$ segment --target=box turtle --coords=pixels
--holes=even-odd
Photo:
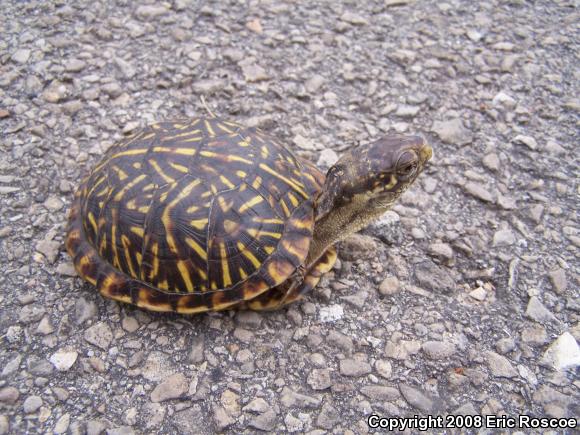
[[[432,150],[421,137],[393,135],[347,153],[325,175],[311,163],[295,155],[276,139],[258,129],[211,117],[212,118],[157,123],[134,134],[112,147],[103,159],[82,182],[75,195],[69,218],[66,246],[80,277],[97,287],[103,296],[151,310],[193,313],[234,308],[273,309],[295,301],[316,286],[322,275],[331,269],[337,257],[334,244],[362,228],[385,212],[416,178],[432,155]]]

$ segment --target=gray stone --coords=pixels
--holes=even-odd
[[[113,98],[113,99],[118,97],[123,93],[123,89],[119,84],[115,82],[110,82],[112,83],[108,83],[101,86],[101,90],[107,95],[111,98]]]
[[[561,156],[566,154],[567,150],[557,143],[551,140],[549,140],[545,146],[545,150],[551,154],[557,156]]]
[[[12,374],[18,370],[22,361],[22,355],[18,354],[17,354],[5,364],[1,374],[2,378],[8,376]]]
[[[223,407],[218,405],[213,405],[213,415],[214,421],[217,427],[220,431],[225,429],[235,423],[235,421],[226,411]]]
[[[305,82],[305,88],[307,92],[313,94],[317,92],[323,85],[326,81],[324,77],[318,74],[316,74],[311,77]]]
[[[93,319],[97,314],[97,307],[95,303],[86,299],[81,297],[82,298],[77,299],[75,306],[75,319],[77,324],[82,324],[89,320]]]
[[[110,328],[105,322],[100,322],[90,327],[85,331],[84,336],[85,340],[90,343],[104,350],[107,350],[112,340],[113,336],[112,332]]]
[[[252,64],[243,65],[242,70],[245,80],[249,83],[253,83],[268,80],[271,78],[264,68],[256,64],[252,63]]]
[[[470,297],[474,299],[479,301],[483,301],[487,298],[487,294],[486,290],[482,287],[478,287],[469,293]]]
[[[136,433],[132,427],[128,426],[118,426],[120,427],[111,428],[106,430],[106,435],[135,435]]]
[[[299,419],[293,416],[293,415],[289,413],[285,416],[284,420],[284,424],[285,422],[286,429],[289,433],[293,433],[302,431],[304,427],[304,423]]]
[[[70,423],[70,413],[66,413],[63,415],[57,420],[55,425],[53,429],[53,433],[57,434],[61,434],[66,433],[69,427]]]
[[[87,435],[102,435],[102,434],[105,430],[107,428],[107,424],[102,420],[98,419],[92,419],[87,422]]]
[[[53,365],[48,361],[44,359],[38,359],[32,356],[28,361],[28,366],[30,373],[40,376],[47,376],[51,374],[54,370]]]
[[[8,386],[9,387],[4,387],[0,389],[0,402],[10,405],[13,405],[18,399],[20,395],[19,391],[14,387]]]
[[[54,332],[54,328],[52,325],[50,321],[50,317],[46,314],[41,320],[38,325],[36,329],[36,333],[44,335],[48,335]]]
[[[344,359],[340,361],[339,365],[340,369],[340,373],[345,376],[356,377],[364,376],[372,372],[371,366],[366,362],[353,359]]]
[[[201,336],[197,336],[192,339],[191,347],[190,351],[188,355],[188,360],[192,363],[201,363],[204,359],[204,338]]]
[[[516,344],[514,339],[510,337],[506,337],[508,338],[503,338],[497,341],[496,344],[496,348],[500,354],[506,354],[512,351],[516,348]]]
[[[344,351],[348,354],[351,354],[354,349],[354,344],[351,338],[347,335],[341,333],[332,329],[328,334],[326,340],[329,345],[338,347]]]
[[[377,245],[374,238],[364,234],[355,233],[342,242],[341,258],[349,261],[353,261],[361,259],[369,260],[375,256],[377,251]]]
[[[77,359],[78,355],[77,351],[73,351],[62,349],[55,353],[50,357],[50,361],[58,371],[68,371],[74,364]]]
[[[131,333],[137,331],[139,328],[139,324],[138,320],[134,317],[127,316],[122,319],[122,320],[121,324],[123,329],[126,331]]]
[[[491,372],[494,377],[498,377],[513,378],[518,376],[518,372],[507,358],[492,351],[488,351],[486,354],[486,359]]]
[[[299,408],[318,408],[321,402],[318,398],[298,393],[294,391],[287,387],[284,387],[281,393],[280,402],[282,405],[288,408],[298,407]]]
[[[66,71],[69,72],[79,72],[83,70],[86,66],[86,62],[82,60],[73,58],[66,61],[64,66]]]
[[[419,389],[410,386],[405,384],[400,384],[399,388],[405,400],[412,406],[426,413],[432,412],[435,407],[434,401],[425,393]]]
[[[454,291],[456,286],[454,280],[444,267],[437,265],[431,261],[427,260],[420,263],[415,266],[415,278],[420,286],[427,289],[445,294],[449,294]]]
[[[245,406],[243,408],[244,411],[258,413],[263,413],[272,408],[270,406],[263,398],[256,398],[249,403]]]
[[[392,364],[387,360],[377,360],[375,363],[374,367],[378,374],[384,378],[388,379],[391,377],[392,373]]]
[[[403,118],[412,118],[416,116],[419,112],[420,110],[420,106],[400,105],[397,109],[395,113],[395,115]]]
[[[369,386],[365,386],[360,389],[361,394],[362,394],[374,401],[393,401],[399,398],[400,394],[398,389],[390,386],[371,385]]]
[[[251,427],[264,431],[271,431],[275,428],[277,420],[276,413],[271,409],[267,411],[252,418],[248,424]]]
[[[317,166],[322,169],[328,169],[337,162],[339,158],[337,154],[333,149],[325,148],[320,152],[318,161],[317,162]]]
[[[319,311],[319,318],[322,323],[329,323],[334,322],[343,318],[344,314],[344,310],[342,306],[337,304],[321,307]]]
[[[432,128],[433,132],[438,135],[441,140],[446,143],[460,146],[471,143],[473,139],[472,134],[463,124],[462,120],[458,118],[446,121],[435,121]]]
[[[310,373],[307,379],[307,382],[310,387],[315,390],[323,390],[331,387],[332,383],[329,369],[313,369]]]
[[[10,423],[8,417],[5,415],[0,415],[0,435],[4,435],[9,434],[10,430]]]
[[[567,283],[566,274],[564,269],[560,268],[549,272],[549,277],[553,287],[555,293],[561,295],[566,291],[567,287]]]
[[[489,169],[493,171],[499,171],[500,165],[500,161],[498,155],[494,153],[491,153],[486,155],[483,159],[483,164]]]
[[[36,245],[36,250],[45,256],[45,257],[50,264],[54,263],[58,256],[60,244],[59,242],[51,240],[40,240]]]
[[[166,7],[161,5],[143,5],[138,7],[135,11],[135,15],[139,18],[144,20],[158,17],[167,14],[168,11]]]
[[[494,234],[493,239],[493,243],[492,243],[494,247],[509,246],[514,244],[516,240],[513,231],[507,229],[505,230],[499,230]]]
[[[556,370],[572,369],[580,365],[580,348],[574,337],[568,332],[564,332],[548,347],[543,356],[541,363]]]
[[[151,393],[151,401],[155,403],[178,398],[185,394],[188,390],[188,382],[185,376],[181,373],[176,373],[171,375],[155,387],[155,388]]]
[[[525,312],[526,316],[535,321],[539,323],[545,323],[552,322],[557,320],[553,314],[545,307],[537,297],[533,296],[530,299]]]
[[[198,80],[194,82],[192,86],[195,93],[202,94],[206,95],[213,94],[222,90],[226,87],[226,81],[219,79],[204,79],[202,80]]]
[[[366,19],[359,15],[350,11],[347,11],[341,15],[340,20],[341,20],[350,24],[357,25],[365,25],[369,23]]]
[[[538,147],[537,141],[532,137],[530,136],[521,135],[517,135],[512,141],[515,143],[520,143],[525,145],[530,149],[535,151]]]
[[[452,248],[449,244],[445,243],[433,243],[429,245],[429,251],[431,255],[442,260],[447,264],[451,264],[454,259],[454,253]]]
[[[421,343],[417,340],[389,340],[385,346],[385,356],[395,359],[403,361],[407,359],[411,355],[418,353],[421,348]]]
[[[544,327],[540,325],[536,325],[524,328],[521,332],[521,338],[522,342],[532,346],[540,346],[544,344],[548,341],[547,333]]]
[[[261,325],[263,318],[261,314],[255,311],[246,310],[248,311],[239,311],[236,315],[236,320],[239,325],[247,329],[259,329]]]
[[[333,428],[338,422],[340,418],[340,414],[332,402],[329,401],[323,405],[322,409],[317,418],[316,423],[321,428],[329,430]]]
[[[478,199],[485,202],[490,203],[494,203],[494,197],[490,191],[490,189],[483,186],[479,183],[469,182],[465,184],[464,188],[466,192]]]
[[[23,64],[27,63],[30,58],[31,53],[31,49],[17,49],[19,50],[15,51],[11,58],[14,62],[19,64]]]
[[[24,412],[28,414],[36,412],[42,405],[43,403],[42,399],[40,396],[32,395],[26,398],[23,403],[23,408]]]
[[[456,349],[454,344],[450,342],[434,341],[428,341],[422,344],[422,349],[430,359],[437,360],[443,359],[447,359],[455,353]]]
[[[400,282],[396,276],[391,276],[384,279],[379,286],[379,293],[385,296],[391,296],[398,293],[400,290]]]

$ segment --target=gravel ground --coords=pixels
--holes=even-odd
[[[91,434],[252,432],[367,433],[367,416],[485,415],[579,417],[580,313],[579,280],[580,227],[577,147],[579,135],[578,41],[580,16],[576,1],[421,1],[313,2],[253,1],[201,2],[181,0],[144,4],[123,0],[4,2],[0,14],[0,209],[1,291],[0,298],[0,433],[86,433]],[[200,95],[219,116],[261,127],[279,136],[297,153],[327,167],[346,149],[390,131],[419,132],[429,138],[436,152],[431,166],[386,218],[341,244],[340,261],[313,294],[289,308],[272,313],[228,312],[190,317],[149,313],[105,300],[76,276],[63,245],[66,218],[75,185],[111,144],[141,126],[157,120],[205,114]]]

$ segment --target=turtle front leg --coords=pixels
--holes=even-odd
[[[331,270],[337,258],[337,252],[335,247],[331,246],[308,271],[301,280],[295,276],[282,285],[270,290],[251,300],[245,301],[234,308],[244,308],[259,311],[275,310],[283,306],[294,302],[302,298],[302,296],[311,291],[319,282],[323,275]]]

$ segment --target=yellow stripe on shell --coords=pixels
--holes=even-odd
[[[290,216],[290,212],[284,200],[280,200],[280,204],[286,217],[288,217]]]
[[[237,143],[241,147],[248,147],[250,145],[251,139],[250,137],[247,137]]]
[[[180,260],[177,263],[177,267],[182,278],[185,284],[186,288],[189,292],[193,291],[193,284],[189,273],[189,269],[187,267],[186,261]]]
[[[252,220],[254,222],[262,223],[267,224],[283,224],[284,222],[283,220],[276,218],[267,218],[257,217],[253,217]]]
[[[219,154],[211,151],[207,151],[205,150],[200,152],[200,155],[204,157],[210,157],[210,158],[214,157],[221,158],[227,162],[240,162],[248,164],[252,164],[253,163],[249,160],[235,155],[228,154],[228,155]]]
[[[264,163],[259,163],[259,167],[266,172],[282,181],[291,187],[306,199],[308,196],[304,190],[295,182],[280,174],[274,170]]]
[[[128,178],[128,177],[127,173],[117,166],[113,164],[112,168],[116,173],[120,180],[122,181]]]
[[[161,220],[165,228],[166,234],[166,239],[170,249],[174,254],[178,253],[177,245],[171,231],[171,227],[173,226],[173,222],[171,221],[170,214],[171,210],[182,200],[186,198],[196,186],[200,184],[200,179],[195,179],[181,190],[177,196],[166,206],[161,216]]]
[[[189,169],[187,167],[173,162],[169,162],[169,165],[174,169],[180,172],[184,173],[188,173],[189,171]]]
[[[166,183],[172,183],[176,181],[171,177],[166,174],[165,173],[156,161],[150,158],[149,163],[153,168]]]
[[[203,230],[206,226],[208,222],[208,219],[206,218],[200,218],[202,219],[198,219],[192,220],[190,221],[190,225],[199,230]]]
[[[229,188],[232,189],[236,186],[228,180],[225,176],[221,175],[220,176],[220,181]]]
[[[200,134],[202,132],[199,130],[191,130],[189,131],[180,133],[175,135],[167,136],[163,136],[161,139],[162,142],[165,142],[185,137],[188,137],[196,134]]]
[[[198,243],[198,242],[193,239],[189,237],[185,237],[185,243],[197,253],[199,257],[203,259],[203,260],[207,260],[207,253]],[[206,279],[207,277],[203,278]]]
[[[255,269],[258,269],[261,265],[260,261],[254,256],[252,252],[248,250],[246,246],[241,242],[237,242],[237,246],[240,252],[251,262]]]
[[[98,232],[98,228],[97,223],[94,216],[92,212],[89,211],[87,215],[87,217],[96,235]]]
[[[153,147],[153,152],[164,152],[183,155],[187,155],[192,156],[196,154],[197,150],[193,148],[183,148],[165,147],[155,146],[157,147]]]
[[[127,150],[117,153],[112,156],[111,156],[110,160],[116,159],[120,157],[127,156],[132,156],[137,155],[146,154],[148,150],[146,149],[135,149],[131,150]]]
[[[144,235],[144,230],[142,227],[132,226],[131,225],[130,230],[131,232],[142,238]]]
[[[272,232],[268,231],[263,231],[252,228],[250,228],[246,230],[249,235],[255,238],[258,238],[268,236],[276,239],[280,239],[282,235],[281,233]]]
[[[234,131],[225,126],[225,125],[221,123],[217,123],[217,127],[221,129],[223,131],[227,133],[232,134],[234,133]]]
[[[95,279],[83,273],[82,274],[82,269],[87,266],[91,266],[90,256],[86,255],[81,257],[78,261],[79,265],[79,272],[83,278],[93,285],[97,285],[95,284],[97,283]]]
[[[132,260],[130,252],[130,245],[131,245],[130,241],[127,236],[123,234],[122,236],[121,234],[121,241],[124,249],[124,253],[127,265],[128,265],[129,269],[129,273],[131,277],[136,278],[137,276],[133,267]]]
[[[113,258],[112,265],[119,269],[120,267],[117,248],[116,236],[118,217],[117,211],[114,209],[111,210],[112,215],[111,232],[111,245],[113,254]]]
[[[263,202],[263,197],[259,195],[256,195],[255,197],[241,205],[239,209],[237,210],[241,213],[243,213],[247,210],[262,202]]]
[[[223,287],[225,288],[231,286],[232,282],[230,274],[226,248],[224,242],[219,244],[220,249],[220,253],[222,269]]]
[[[206,120],[205,119],[204,123],[210,137],[211,136],[216,136],[216,134],[214,130],[211,125],[211,123]]]
[[[145,174],[141,174],[123,187],[120,191],[115,194],[114,200],[116,201],[120,201],[123,197],[127,191],[128,191],[147,177],[146,176]]]
[[[299,201],[298,200],[292,192],[288,192],[288,196],[290,200],[290,201],[294,207],[297,207],[299,205]]]

